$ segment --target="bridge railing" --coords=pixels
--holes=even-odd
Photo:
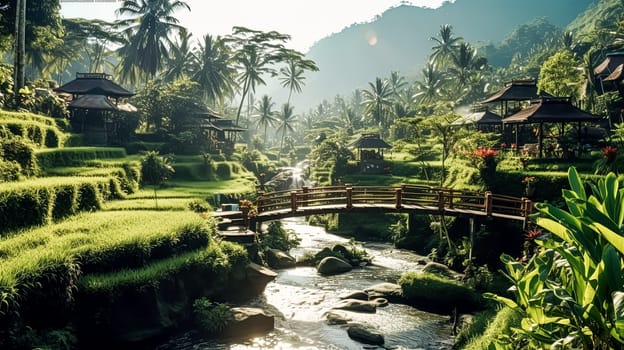
[[[267,193],[259,193],[257,204],[258,213],[278,211],[296,211],[300,209],[311,207],[321,208],[325,206],[335,207],[343,205],[348,209],[354,206],[363,207],[367,205],[374,206],[393,206],[397,209],[419,207],[436,210],[442,213],[447,209],[460,210],[480,211],[489,216],[493,213],[514,216],[527,217],[533,210],[532,202],[528,199],[489,193],[491,192],[479,193],[426,186],[408,185],[403,185],[399,187],[377,186],[353,186],[348,184],[343,186],[336,186],[313,188],[307,188],[291,191],[283,191]]]

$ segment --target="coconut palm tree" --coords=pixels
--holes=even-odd
[[[123,77],[131,77],[133,68],[137,68],[140,75],[150,78],[155,77],[162,67],[171,45],[170,35],[182,29],[177,18],[172,15],[179,9],[186,9],[190,11],[190,7],[183,1],[179,0],[124,0],[121,6],[117,11],[118,15],[126,17],[116,23],[122,28],[127,40],[126,44],[118,50],[122,61],[121,72]]]
[[[430,57],[434,65],[438,68],[444,65],[450,58],[452,54],[459,46],[459,43],[464,39],[461,37],[454,37],[453,34],[452,25],[445,24],[440,27],[437,37],[433,37],[429,38],[437,44],[431,48],[433,51]]]
[[[452,79],[455,90],[456,96],[464,95],[470,91],[465,91],[469,86],[472,74],[477,71],[482,69],[485,64],[483,60],[479,59],[476,50],[472,48],[469,44],[462,42],[459,46],[456,52],[451,55],[451,67],[448,68],[448,77]]]
[[[238,124],[240,119],[241,113],[245,100],[250,92],[255,92],[256,86],[267,84],[262,77],[267,74],[273,76],[277,74],[274,64],[282,61],[290,55],[283,45],[283,43],[290,39],[289,35],[281,34],[275,31],[267,32],[257,31],[242,27],[234,27],[233,32],[227,39],[234,45],[234,60],[238,65],[239,72],[238,81],[240,89],[241,100],[237,111],[236,124]]]
[[[436,102],[436,100],[440,97],[444,82],[444,74],[436,68],[436,67],[433,63],[429,62],[425,66],[421,72],[422,74],[422,80],[415,82],[417,92],[413,97],[418,98],[421,105],[429,105]]]
[[[267,129],[269,125],[273,127],[277,120],[277,113],[273,109],[275,103],[273,102],[271,97],[267,95],[263,95],[261,99],[254,108],[256,120],[256,122],[259,126],[264,128],[264,143],[266,148],[267,142]]]
[[[214,37],[206,34],[194,53],[192,62],[192,80],[199,83],[207,100],[213,103],[227,96],[231,96],[234,92],[235,86],[235,78],[236,70],[233,66],[233,55],[231,49],[223,38],[219,36]]]
[[[383,133],[386,129],[387,123],[387,117],[393,102],[391,89],[387,80],[377,77],[374,83],[369,82],[369,90],[362,90],[363,97],[364,111],[365,115],[378,124]]]
[[[283,104],[281,111],[278,115],[278,123],[279,123],[277,131],[279,133],[281,132],[282,134],[280,146],[280,155],[283,149],[284,139],[287,132],[293,132],[294,128],[297,118],[297,116],[293,114],[294,107],[293,107],[288,104]]]
[[[25,84],[25,75],[24,71],[25,63],[25,39],[26,17],[26,0],[16,0],[16,9],[15,32],[16,38],[14,62],[14,87],[15,105],[17,109],[21,102],[19,91]]]
[[[287,66],[280,69],[281,76],[280,81],[282,86],[289,89],[289,93],[287,101],[289,105],[293,91],[300,93],[304,84],[305,77],[304,74],[305,70],[318,71],[318,68],[314,61],[305,59],[300,54],[293,53],[292,56],[287,59]]]
[[[165,70],[163,74],[164,81],[170,82],[174,81],[186,73],[187,76],[190,71],[192,62],[194,57],[190,45],[190,41],[192,34],[187,32],[184,28],[178,32],[178,36],[177,40],[173,41],[169,51],[169,55],[165,61]]]

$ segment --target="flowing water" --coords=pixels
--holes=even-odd
[[[315,268],[307,267],[279,270],[276,280],[268,284],[262,295],[242,306],[260,307],[275,314],[275,330],[265,336],[247,340],[224,343],[203,340],[192,332],[173,338],[157,350],[189,350],[216,349],[241,350],[272,349],[276,350],[295,349],[373,349],[378,348],[353,341],[348,337],[345,326],[326,324],[324,316],[339,300],[339,296],[367,288],[378,283],[387,282],[395,283],[403,272],[420,269],[419,261],[421,257],[410,252],[393,248],[390,244],[362,243],[360,248],[364,248],[373,259],[373,265],[355,269],[348,273],[326,277],[318,275]],[[388,306],[378,308],[374,314],[352,312],[339,310],[357,323],[364,324],[384,335],[386,349],[452,349],[452,338],[448,317],[423,312],[409,306],[392,303]],[[324,247],[339,243],[347,244],[348,240],[325,232],[323,228],[307,225],[302,218],[283,219],[284,226],[295,231],[302,240],[300,246],[290,252],[296,258],[307,252],[316,252]]]

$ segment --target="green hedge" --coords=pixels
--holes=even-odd
[[[45,168],[68,166],[77,166],[84,165],[86,162],[101,159],[108,159],[125,158],[127,155],[124,148],[108,147],[74,147],[70,148],[52,149],[39,150],[36,154],[40,167]]]
[[[115,178],[97,177],[64,177],[60,178],[45,178],[4,184],[0,189],[0,222],[4,223],[0,228],[0,234],[27,227],[48,224],[54,219],[62,218],[73,214],[79,211],[92,211],[97,210],[101,207],[103,200],[117,198],[123,195],[119,188],[119,183]]]
[[[62,146],[65,136],[57,127],[44,124],[39,122],[28,120],[4,119],[0,119],[0,136],[5,138],[17,136],[27,139],[39,147],[57,148]]]
[[[213,228],[197,215],[190,212],[163,212],[142,211],[138,212],[102,212],[79,215],[61,223],[33,229],[0,241],[0,321],[17,313],[29,324],[45,324],[51,321],[47,318],[68,314],[79,275],[99,271],[106,272],[141,267],[156,260],[168,258],[206,247],[209,243]],[[226,264],[227,260],[218,263]]]

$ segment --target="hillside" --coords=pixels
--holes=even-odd
[[[411,79],[415,79],[423,66],[433,45],[429,38],[435,36],[442,24],[451,24],[456,35],[477,46],[502,40],[518,26],[541,17],[558,27],[564,28],[591,4],[593,0],[545,0],[457,0],[453,3],[449,1],[437,9],[433,9],[404,5],[389,9],[369,23],[354,24],[337,33],[318,41],[308,52],[308,57],[316,61],[321,70],[309,75],[302,94],[292,97],[298,113],[303,113],[325,99],[330,99],[337,94],[350,94],[356,87],[365,88],[368,82],[378,77],[388,76],[391,71],[397,71]],[[268,87],[275,101],[286,101],[284,89]]]

